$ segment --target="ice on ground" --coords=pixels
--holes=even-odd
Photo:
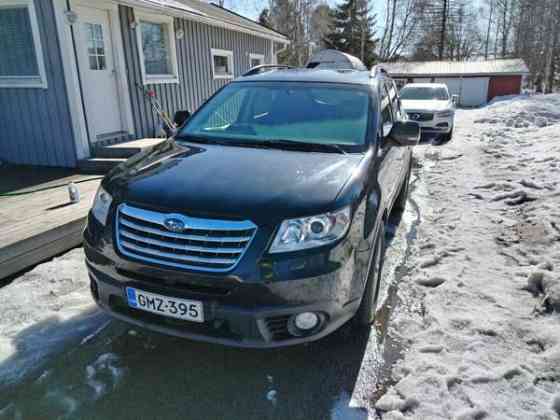
[[[95,307],[89,291],[89,281],[84,262],[83,249],[76,249],[62,256],[39,266],[18,278],[8,285],[0,289],[0,300],[3,306],[0,321],[0,383],[4,385],[19,381],[32,371],[40,367],[47,356],[62,350],[65,345],[74,341],[78,343],[108,321],[108,317]]]
[[[420,146],[416,148],[418,181],[412,196],[420,208],[421,221],[417,227],[417,244],[408,262],[411,271],[399,287],[412,289],[421,299],[419,313],[401,312],[389,330],[409,345],[404,357],[393,369],[394,386],[375,405],[383,420],[392,419],[558,419],[560,412],[560,234],[560,94],[502,98],[481,109],[457,111],[454,140],[438,148]],[[405,401],[416,401],[416,405],[406,407]]]

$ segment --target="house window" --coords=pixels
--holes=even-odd
[[[212,60],[213,78],[216,79],[230,79],[234,77],[233,60],[233,52],[225,50],[211,49]]]
[[[144,84],[178,83],[177,61],[173,18],[164,16],[140,15],[136,14],[139,24],[136,30],[137,34],[142,73]]]
[[[90,70],[106,70],[106,59],[102,25],[98,24],[85,23],[87,34],[89,64]]]
[[[9,0],[0,3],[0,87],[13,88],[23,87],[28,88],[47,88],[47,84],[41,44],[40,40],[38,23],[33,0]]]
[[[251,68],[264,64],[264,55],[258,54],[250,54],[250,68]]]

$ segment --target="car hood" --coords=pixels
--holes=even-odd
[[[319,153],[245,147],[232,147],[219,145],[183,144],[167,141],[150,151],[134,157],[110,173],[103,185],[114,195],[116,203],[123,202],[163,212],[179,212],[193,216],[240,219],[248,219],[258,224],[276,224],[283,219],[320,213],[331,210],[340,191],[359,165],[363,155],[354,154]]]
[[[402,108],[406,111],[441,111],[445,110],[449,108],[449,101],[441,100],[402,100],[401,102]]]

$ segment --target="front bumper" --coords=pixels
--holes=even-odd
[[[420,113],[412,111],[406,111],[408,115],[410,120],[418,123],[421,129],[422,133],[447,134],[452,131],[454,124],[454,115],[447,117],[438,117],[437,113],[430,113],[434,115],[430,120],[424,121],[418,121],[412,118],[411,119],[411,115],[420,114]]]
[[[120,319],[136,325],[167,334],[198,340],[233,346],[265,348],[297,344],[322,338],[340,327],[352,317],[359,307],[362,288],[363,270],[367,261],[367,252],[357,253],[348,238],[330,249],[306,253],[298,256],[270,258],[263,256],[257,261],[242,262],[233,272],[226,274],[197,273],[170,269],[133,261],[118,254],[112,243],[110,231],[101,238],[91,234],[93,222],[91,217],[84,235],[84,246],[94,299],[100,307]],[[127,287],[133,287],[150,292],[172,297],[203,301],[205,323],[200,323],[178,320],[128,307],[125,291]],[[308,335],[295,335],[289,319],[295,314],[308,311],[317,312],[323,322]]]

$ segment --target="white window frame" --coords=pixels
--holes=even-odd
[[[177,52],[175,39],[176,39],[173,17],[169,16],[144,13],[135,10],[135,19],[137,24],[135,29],[136,33],[142,79],[144,85],[153,84],[166,84],[179,83],[178,72]],[[167,26],[167,31],[169,38],[169,55],[172,74],[152,75],[146,74],[144,55],[142,45],[142,37],[141,22],[144,21],[150,23],[163,24]]]
[[[212,69],[213,79],[232,79],[235,77],[234,74],[235,73],[234,66],[233,51],[229,50],[215,49],[211,49],[211,63]],[[231,70],[231,74],[227,74],[223,75],[219,74],[216,74],[214,60],[214,56],[219,56],[226,57],[228,61],[228,65]]]
[[[37,16],[35,6],[33,0],[5,0],[0,3],[0,9],[22,8],[26,8],[29,15],[37,64],[39,74],[35,76],[0,76],[0,88],[41,88],[46,89],[48,88],[43,51],[41,42]]]
[[[265,55],[263,54],[250,53],[249,56],[249,67],[252,68],[252,64],[251,63],[252,60],[256,59],[260,60],[260,65],[266,64],[265,63]]]

